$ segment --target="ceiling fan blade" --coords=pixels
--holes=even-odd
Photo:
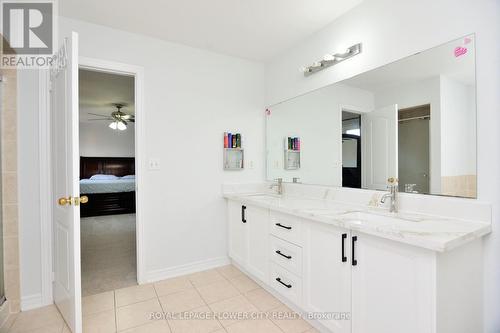
[[[105,117],[110,117],[107,115],[105,115],[93,113],[89,113],[87,114],[96,116]]]
[[[87,119],[90,121],[104,121],[115,120],[112,118],[101,118],[97,119]]]
[[[120,117],[123,119],[128,120],[132,118],[134,118],[134,117],[133,115],[125,114]]]

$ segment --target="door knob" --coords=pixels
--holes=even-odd
[[[73,201],[73,199],[70,195],[68,198],[63,197],[58,199],[58,203],[60,206],[71,205]]]
[[[83,195],[85,196],[81,196],[78,200],[79,203],[84,204],[88,203],[88,196],[87,196]]]
[[[86,204],[88,201],[88,196],[74,197],[69,196],[68,198],[63,197],[58,199],[58,204],[62,206],[75,204],[73,205],[77,206],[80,204]]]

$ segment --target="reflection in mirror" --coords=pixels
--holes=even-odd
[[[301,183],[380,190],[386,190],[388,177],[398,177],[400,192],[469,197],[476,198],[476,116],[474,36],[467,36],[332,85],[314,91],[270,107],[267,119],[267,179],[282,178],[290,183],[293,178],[300,178]],[[296,151],[290,149],[289,138],[300,138],[300,148]],[[290,163],[298,167],[290,168]]]

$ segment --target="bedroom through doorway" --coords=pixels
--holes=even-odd
[[[88,203],[80,206],[81,273],[82,297],[135,285],[137,284],[136,212],[135,143],[135,76],[79,68],[79,137],[80,159],[80,195],[89,197]]]

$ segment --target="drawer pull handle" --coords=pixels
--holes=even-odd
[[[276,223],[275,225],[282,228],[289,230],[293,229],[292,228],[291,226],[286,226],[279,223]]]
[[[287,284],[282,281],[281,278],[277,277],[276,280],[278,282],[288,288],[292,288],[292,285],[291,284]]]
[[[276,250],[275,252],[277,252],[275,253],[287,259],[292,259],[292,256],[283,254],[280,250]]]
[[[243,223],[246,223],[247,222],[246,217],[246,206],[242,205],[241,210],[241,219]]]
[[[344,262],[346,262],[347,261],[347,257],[345,255],[345,247],[344,242],[345,244],[345,240],[347,237],[347,233],[343,233],[342,236],[342,250],[341,248],[342,256],[341,261]]]

